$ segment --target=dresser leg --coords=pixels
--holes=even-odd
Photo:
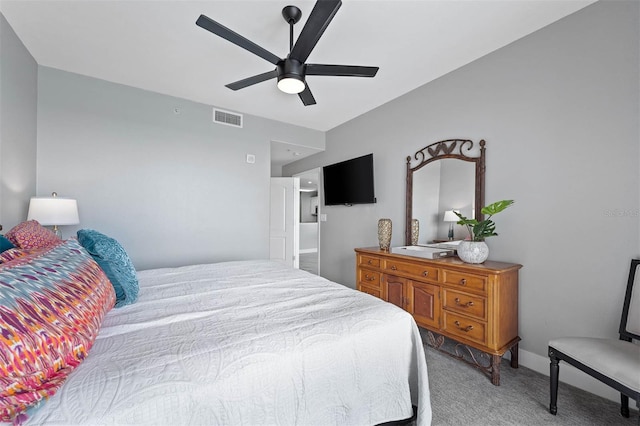
[[[492,358],[491,363],[491,380],[493,385],[498,386],[500,385],[500,368],[501,358],[503,358],[499,355],[492,355],[491,358]]]
[[[513,368],[518,368],[519,366],[518,356],[519,350],[519,345],[517,342],[515,345],[510,348],[511,358],[510,366]]]

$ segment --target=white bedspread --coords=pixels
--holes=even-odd
[[[430,425],[431,417],[427,371],[421,338],[412,317],[401,309],[372,297],[299,270],[288,269],[269,261],[241,261],[139,272],[140,292],[138,303],[110,311],[88,358],[71,375],[61,390],[29,419],[29,424],[99,425],[103,424],[198,425],[369,425],[411,417],[411,402],[418,407],[418,425]]]

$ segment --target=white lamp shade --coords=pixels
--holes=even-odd
[[[453,210],[452,210],[445,211],[443,221],[448,222],[458,222],[460,219],[454,212]]]
[[[35,197],[30,200],[29,210],[27,220],[36,220],[42,225],[73,225],[79,223],[79,217],[76,199],[71,199],[56,197]]]
[[[305,83],[301,80],[296,78],[292,78],[284,78],[278,81],[277,85],[280,90],[286,93],[291,94],[296,94],[302,92],[305,88]]]

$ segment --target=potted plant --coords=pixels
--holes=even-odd
[[[457,249],[458,255],[462,260],[468,263],[482,263],[488,258],[489,250],[484,240],[489,237],[498,235],[495,231],[495,223],[491,218],[496,214],[504,210],[513,204],[515,200],[501,200],[488,205],[482,208],[481,213],[487,217],[481,221],[474,219],[469,219],[456,212],[454,212],[460,219],[457,224],[466,226],[470,236],[470,240],[465,240],[461,242]]]

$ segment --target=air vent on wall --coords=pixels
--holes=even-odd
[[[214,108],[213,111],[213,121],[217,123],[242,128],[243,126],[243,115],[239,114]]]

